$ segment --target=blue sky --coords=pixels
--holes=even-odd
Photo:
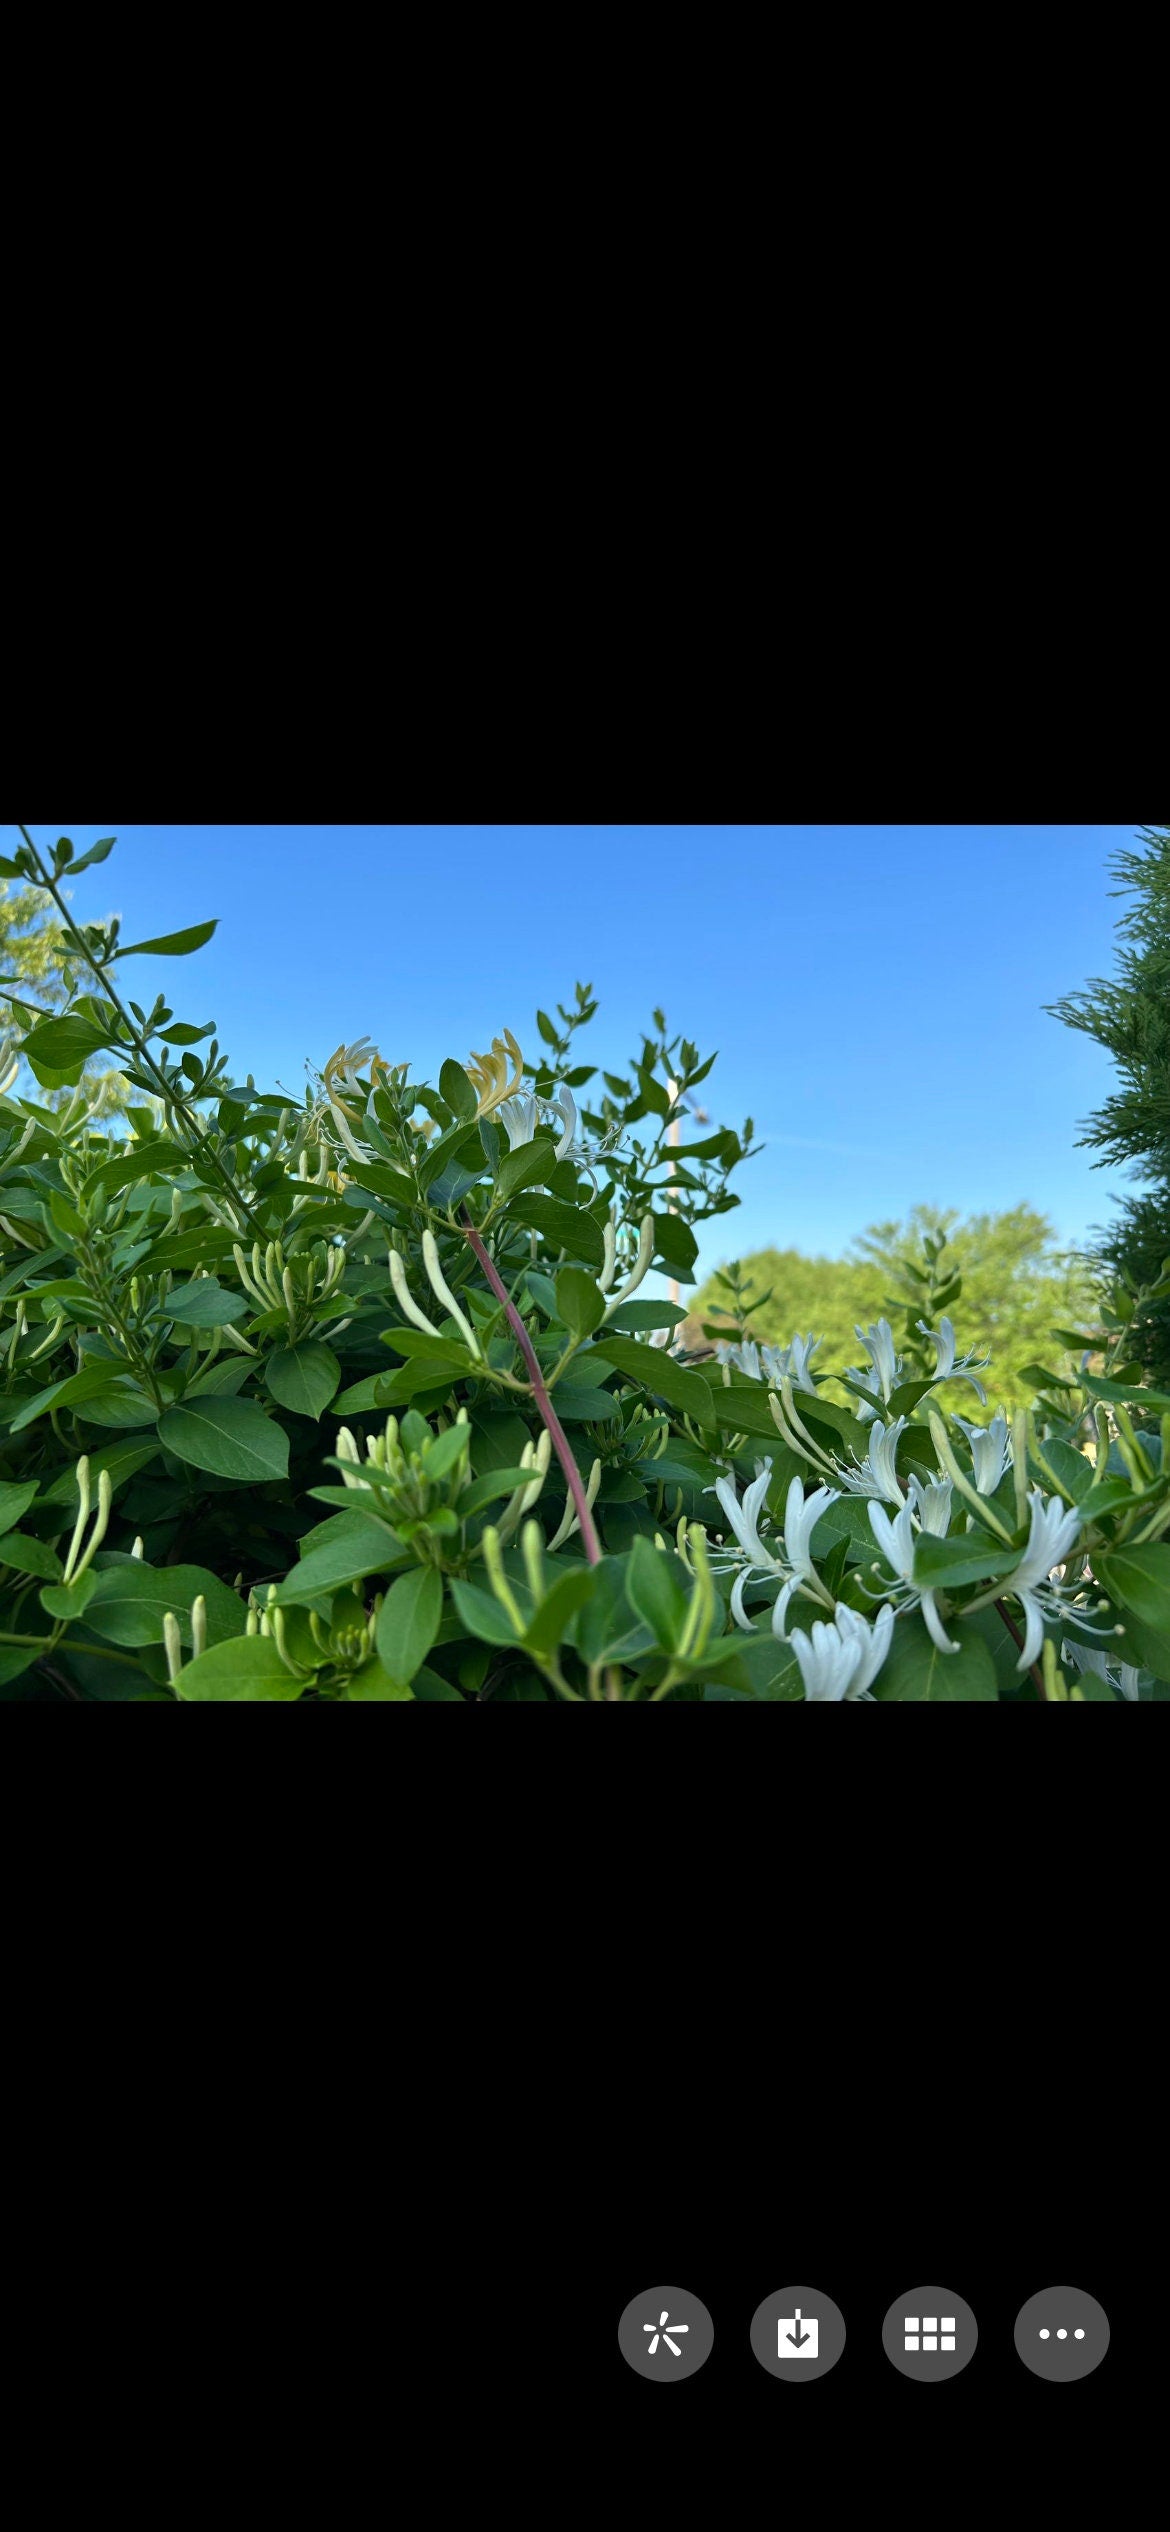
[[[660,1006],[669,1026],[719,1058],[697,1095],[715,1122],[741,1128],[749,1112],[765,1148],[731,1177],[741,1208],[699,1227],[698,1274],[768,1243],[835,1256],[871,1221],[903,1216],[918,1199],[973,1212],[1032,1202],[1070,1245],[1113,1213],[1107,1197],[1131,1183],[1074,1148],[1078,1125],[1116,1083],[1113,1065],[1087,1038],[1048,1017],[1041,1006],[1113,969],[1118,912],[1108,857],[1133,842],[1137,826],[120,826],[33,826],[42,847],[68,832],[78,852],[105,833],[119,836],[113,855],[76,883],[72,911],[84,921],[119,911],[128,940],[220,917],[213,943],[188,961],[135,960],[122,975],[142,1005],[164,988],[179,1018],[216,1022],[236,1073],[302,1090],[306,1055],[319,1064],[340,1041],[370,1035],[386,1057],[433,1081],[446,1054],[464,1060],[507,1026],[536,1054],[535,1007],[573,1006],[575,980],[592,984],[599,1012],[578,1038],[578,1060],[623,1073]]]

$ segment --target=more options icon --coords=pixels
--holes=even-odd
[[[1014,2339],[1017,2352],[1030,2371],[1049,2381],[1068,2382],[1083,2378],[1101,2363],[1109,2347],[1110,2329],[1107,2315],[1095,2299],[1075,2287],[1056,2286],[1034,2295],[1021,2309],[1015,2322]]]

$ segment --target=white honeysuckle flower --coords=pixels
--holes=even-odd
[[[1025,1614],[1025,1641],[1015,1669],[1021,1674],[1038,1660],[1042,1645],[1045,1616],[1054,1621],[1065,1613],[1068,1604],[1064,1587],[1049,1580],[1054,1567],[1065,1562],[1083,1526],[1080,1512],[1055,1496],[1046,1498],[1038,1487],[1028,1491],[1031,1514],[1029,1538],[1021,1561],[1000,1586],[1004,1595],[1018,1598]]]
[[[873,1680],[882,1666],[888,1652],[895,1619],[894,1607],[887,1601],[872,1622],[846,1603],[840,1602],[835,1613],[836,1628],[847,1638],[850,1634],[861,1648],[861,1660],[846,1695],[852,1699],[867,1697]]]
[[[574,1156],[577,1131],[577,1109],[571,1090],[563,1084],[553,1095],[552,1101],[539,1102],[534,1092],[516,1093],[500,1102],[494,1112],[496,1120],[504,1124],[510,1150],[533,1140],[538,1124],[550,1125],[553,1121],[550,1116],[541,1114],[541,1108],[557,1107],[564,1130],[555,1146],[555,1162]]]
[[[851,1493],[900,1504],[903,1496],[896,1468],[897,1444],[909,1420],[904,1415],[888,1426],[875,1421],[871,1428],[866,1460],[851,1466],[843,1460],[836,1463],[843,1487]]]
[[[898,1579],[895,1596],[904,1606],[919,1605],[933,1642],[941,1652],[957,1652],[962,1648],[948,1637],[939,1614],[933,1589],[925,1589],[915,1584],[913,1575],[915,1540],[912,1505],[907,1499],[894,1521],[878,1502],[869,1503],[868,1515],[877,1545]]]
[[[948,1476],[925,1484],[915,1473],[908,1476],[908,1488],[921,1530],[936,1536],[946,1537],[949,1527],[954,1482]]]
[[[717,1341],[715,1350],[720,1363],[729,1363],[754,1379],[759,1379],[759,1348],[755,1340],[743,1339],[733,1343]]]
[[[1105,1679],[1110,1686],[1117,1688],[1125,1699],[1138,1701],[1140,1666],[1115,1662],[1110,1664],[1102,1651],[1065,1639],[1061,1646],[1061,1664],[1074,1666],[1083,1671],[1090,1670]]]
[[[809,1356],[822,1341],[810,1333],[808,1337],[794,1336],[789,1346],[781,1347],[745,1339],[733,1343],[723,1340],[716,1340],[715,1351],[720,1364],[730,1363],[754,1379],[763,1379],[776,1386],[787,1376],[795,1386],[814,1396],[818,1393],[808,1370]]]
[[[745,1489],[742,1505],[737,1498],[734,1475],[727,1474],[702,1491],[715,1492],[738,1546],[713,1552],[712,1565],[731,1562],[740,1564],[730,1602],[734,1622],[746,1631],[752,1631],[752,1622],[745,1613],[743,1594],[754,1574],[781,1579],[782,1588],[772,1614],[772,1631],[784,1641],[784,1621],[790,1597],[803,1585],[828,1608],[833,1605],[812,1564],[811,1536],[824,1511],[838,1498],[839,1490],[820,1486],[805,1500],[801,1477],[792,1477],[786,1498],[782,1556],[778,1534],[765,1543],[758,1525],[771,1480],[772,1458],[756,1463],[756,1479]]]
[[[805,1499],[801,1477],[795,1475],[790,1482],[785,1506],[784,1545],[788,1570],[772,1613],[772,1631],[782,1642],[789,1600],[802,1586],[829,1606],[829,1597],[813,1565],[811,1549],[812,1535],[823,1514],[839,1496],[839,1490],[821,1486]]]
[[[983,1427],[956,1415],[953,1420],[963,1432],[971,1450],[976,1492],[987,1497],[994,1494],[1011,1459],[1009,1423],[1003,1411],[998,1409],[989,1426]]]
[[[533,1093],[513,1095],[500,1103],[495,1112],[495,1121],[505,1127],[510,1151],[533,1139],[538,1119],[536,1098]]]
[[[887,1605],[872,1626],[860,1614],[841,1603],[832,1622],[814,1621],[810,1635],[796,1628],[790,1639],[801,1673],[807,1701],[835,1701],[863,1697],[886,1655],[894,1620],[893,1609]]]
[[[948,1316],[942,1315],[939,1330],[933,1330],[923,1318],[918,1320],[917,1327],[936,1347],[936,1366],[932,1377],[935,1382],[951,1379],[962,1379],[974,1388],[982,1403],[986,1403],[986,1392],[982,1384],[966,1367],[976,1361],[982,1369],[990,1363],[991,1356],[979,1357],[970,1351],[957,1365],[955,1359],[956,1339],[953,1324]]]
[[[855,1323],[854,1333],[863,1344],[870,1357],[870,1369],[851,1369],[850,1376],[871,1392],[873,1398],[887,1404],[903,1373],[903,1358],[896,1353],[892,1329],[888,1321],[883,1318],[866,1330]]]
[[[556,1156],[558,1160],[569,1156],[572,1150],[579,1146],[578,1129],[578,1114],[572,1090],[563,1083],[554,1092],[550,1103],[559,1109],[566,1129],[558,1142]]]
[[[809,1336],[794,1335],[784,1352],[783,1371],[792,1379],[794,1386],[816,1396],[816,1386],[809,1369],[811,1354],[824,1342],[822,1338],[813,1336],[810,1330]]]

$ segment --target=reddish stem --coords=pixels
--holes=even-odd
[[[1023,1638],[1010,1617],[1002,1600],[996,1600],[994,1606],[1017,1645],[1022,1648]],[[1038,1664],[1030,1665],[1031,1674],[1036,1683],[1038,1696],[1041,1701],[1047,1701],[1047,1694],[1041,1669]]]
[[[593,1565],[601,1561],[602,1554],[581,1475],[547,1389],[528,1332],[464,1206],[460,1212],[466,1235],[487,1279],[503,1307],[528,1368],[535,1402],[560,1460],[577,1514],[587,1561]]]

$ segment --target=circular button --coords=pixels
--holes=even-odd
[[[1047,2289],[1031,2297],[1018,2314],[1013,2331],[1016,2349],[1026,2367],[1044,2380],[1065,2382],[1081,2379],[1101,2363],[1109,2347],[1110,2330],[1107,2316],[1099,2303],[1077,2288],[1060,2286]]]
[[[889,2308],[882,2327],[882,2341],[887,2356],[900,2372],[917,2381],[944,2380],[962,2371],[974,2354],[979,2335],[972,2308],[950,2288],[922,2286],[910,2289]]]
[[[707,2308],[692,2293],[670,2286],[651,2288],[635,2297],[622,2312],[618,2325],[618,2344],[627,2363],[643,2378],[659,2382],[673,2382],[689,2378],[703,2366],[713,2346],[714,2326]]]
[[[843,2315],[835,2303],[818,2289],[797,2285],[772,2292],[758,2307],[750,2325],[750,2343],[758,2362],[778,2379],[795,2384],[810,2381],[828,2372],[838,2362],[845,2345],[846,2331]]]

